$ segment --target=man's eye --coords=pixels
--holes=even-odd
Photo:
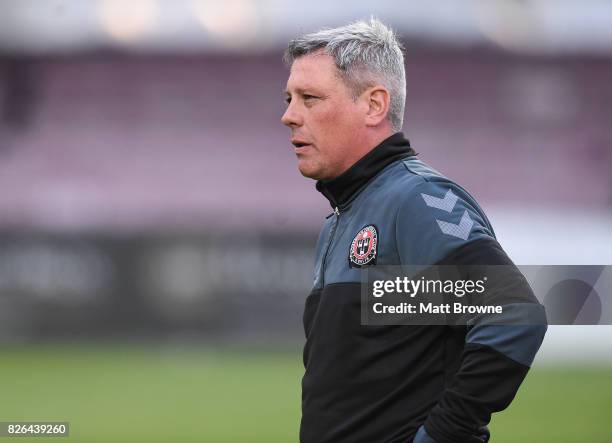
[[[314,95],[304,94],[303,97],[304,100],[309,100],[317,98],[318,97],[312,96]]]
[[[291,100],[291,97],[286,97],[285,99],[285,103],[288,104],[290,104]]]

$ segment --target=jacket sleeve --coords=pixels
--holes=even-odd
[[[486,442],[489,438],[486,426],[490,421],[492,413],[505,409],[511,402],[525,377],[542,342],[547,328],[544,307],[538,302],[525,279],[497,242],[486,217],[468,194],[451,184],[426,182],[404,202],[398,213],[396,228],[397,241],[402,264],[417,265],[429,265],[433,264],[466,266],[473,273],[483,272],[481,266],[503,266],[503,272],[496,277],[494,287],[488,288],[503,306],[503,319],[497,316],[495,322],[483,315],[470,319],[459,369],[447,385],[438,402],[430,412],[414,441],[420,443]],[[479,275],[469,275],[475,280]]]

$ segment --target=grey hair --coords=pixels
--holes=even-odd
[[[406,86],[404,62],[402,47],[393,31],[379,20],[371,18],[369,22],[363,21],[358,21],[342,27],[327,29],[304,35],[290,41],[284,55],[284,61],[290,67],[297,58],[321,50],[333,57],[341,77],[352,92],[354,100],[369,87],[377,83],[382,84],[390,92],[390,106],[388,117],[394,131],[401,130],[403,123],[406,94]]]

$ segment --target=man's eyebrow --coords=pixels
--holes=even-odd
[[[309,88],[296,88],[295,91],[298,94],[302,94],[310,90]],[[291,93],[288,89],[284,89],[283,92],[284,95],[291,95]]]

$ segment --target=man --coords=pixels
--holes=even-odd
[[[289,127],[301,174],[317,181],[317,188],[329,201],[334,210],[325,223],[318,240],[313,288],[305,303],[304,324],[306,336],[300,438],[302,443],[488,442],[491,413],[507,408],[526,374],[547,329],[543,320],[520,326],[478,325],[464,326],[403,326],[371,327],[360,323],[360,270],[366,266],[457,264],[513,265],[495,239],[491,225],[474,199],[463,189],[420,161],[401,132],[405,97],[405,77],[402,51],[392,31],[375,19],[310,34],[291,41],[284,57],[291,69],[286,88],[287,107],[281,122]],[[509,300],[507,312],[538,319],[545,319],[542,305],[538,304],[520,274],[511,283],[516,297]]]

